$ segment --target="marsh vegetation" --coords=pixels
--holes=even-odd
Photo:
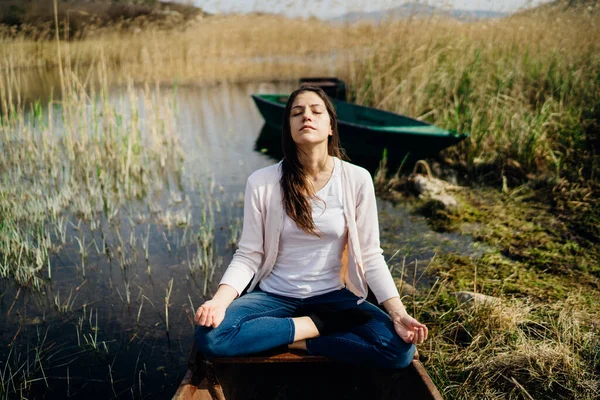
[[[211,294],[236,245],[240,232],[243,183],[248,172],[273,161],[252,148],[261,123],[247,96],[252,91],[289,91],[300,75],[336,75],[348,81],[353,101],[419,118],[442,127],[472,134],[469,139],[432,160],[439,175],[465,187],[458,195],[463,206],[451,213],[401,194],[403,171],[390,171],[378,183],[379,196],[396,204],[384,203],[381,219],[383,249],[409,307],[431,327],[431,338],[419,353],[439,389],[449,398],[597,398],[600,392],[600,249],[600,159],[600,44],[600,8],[592,2],[579,5],[556,3],[502,19],[462,22],[433,16],[378,23],[330,24],[315,19],[293,20],[271,15],[196,16],[174,26],[126,21],[117,28],[105,22],[66,39],[59,26],[39,25],[50,34],[33,34],[34,29],[0,28],[0,309],[2,316],[0,359],[0,397],[84,396],[143,397],[149,393],[171,393],[185,370],[185,358],[192,334],[192,310]],[[24,72],[33,69],[56,77],[50,96],[40,97]],[[494,300],[465,302],[455,293],[467,291],[493,296]],[[202,100],[187,104],[194,91],[203,91]]]

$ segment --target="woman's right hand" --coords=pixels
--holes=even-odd
[[[213,299],[206,302],[200,306],[196,312],[194,320],[196,324],[202,326],[215,328],[219,326],[223,320],[225,316],[226,306],[219,302]]]

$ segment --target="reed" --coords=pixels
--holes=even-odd
[[[597,122],[597,108],[600,103],[597,80],[600,73],[600,46],[594,38],[600,34],[600,10],[582,7],[571,9],[559,3],[502,19],[469,23],[443,19],[411,20],[388,23],[385,34],[375,38],[368,56],[354,64],[350,79],[357,102],[416,117],[459,132],[470,132],[470,138],[444,154],[446,163],[470,173],[475,177],[491,175],[496,182],[503,174],[511,184],[536,176],[544,176],[556,183],[563,177],[570,179],[598,179],[598,162],[593,150]]]
[[[136,34],[115,30],[99,32],[80,41],[60,42],[60,58],[57,59],[57,47],[46,41],[34,40],[24,35],[15,37],[0,36],[0,67],[14,69],[25,67],[49,67],[67,63],[67,58],[71,59],[70,66],[76,73],[84,75],[88,65],[93,65],[102,58],[111,72],[111,80],[122,83],[131,78],[138,82],[150,82],[209,83],[231,81],[294,79],[303,74],[336,74],[347,60],[355,57],[368,47],[373,37],[385,31],[369,25],[333,25],[317,20],[294,20],[272,15],[251,15],[247,16],[215,16],[191,23],[180,30],[145,29]]]
[[[77,221],[88,220],[94,228],[101,216],[112,221],[130,199],[150,199],[156,190],[160,190],[170,169],[177,170],[182,159],[175,126],[163,123],[163,116],[169,120],[173,114],[172,103],[167,99],[154,103],[151,109],[145,110],[147,118],[142,129],[138,108],[141,102],[151,103],[150,99],[159,88],[146,86],[140,99],[131,82],[127,89],[128,107],[113,104],[109,101],[106,65],[101,63],[90,69],[98,73],[100,85],[88,84],[76,77],[72,70],[64,69],[63,91],[60,102],[50,100],[45,114],[38,110],[38,103],[32,106],[33,118],[29,117],[24,105],[0,94],[0,103],[5,104],[0,115],[0,179],[3,183],[0,187],[0,215],[4,221],[0,228],[0,278],[12,278],[20,285],[41,289],[46,279],[51,278],[50,254],[67,242],[67,222],[77,229],[69,216],[75,217]],[[75,238],[79,246],[82,276],[86,275],[86,260],[88,256],[86,239],[83,235]],[[11,78],[13,70],[1,70],[2,82],[8,82],[19,93],[19,83]],[[128,243],[119,236],[121,250],[128,244],[136,252],[136,238],[130,236]],[[124,269],[130,262],[121,251],[120,261]],[[60,111],[55,111],[55,104],[60,104]],[[123,114],[126,107],[131,118]],[[180,215],[178,222],[189,217]]]
[[[85,244],[85,237],[84,235],[82,240],[81,241],[78,237],[74,238],[76,239],[79,246],[79,250],[81,257],[81,263],[82,275],[84,279],[85,277],[85,262],[87,258],[87,252]]]
[[[77,289],[74,297],[72,289],[64,303],[60,299],[60,290],[54,296],[54,305],[57,311],[64,314],[71,312],[73,308],[77,295],[78,290]]]
[[[237,217],[232,220],[232,221],[229,226],[230,229],[229,244],[233,249],[237,248],[238,243],[241,236],[242,228],[242,218],[238,217]]]
[[[54,43],[16,36],[0,38],[0,60],[3,69],[13,72],[1,78],[8,89],[18,81],[17,69],[26,66],[68,64],[77,76],[91,76],[89,66],[102,62],[111,73],[111,82],[147,82],[210,83],[226,81],[293,79],[303,75],[336,74],[348,79],[357,102],[421,118],[447,128],[472,134],[470,139],[446,154],[448,163],[479,175],[503,167],[509,180],[531,174],[546,174],[556,180],[581,169],[583,178],[598,177],[598,162],[590,152],[595,139],[593,120],[600,96],[596,91],[600,50],[597,43],[599,10],[597,6],[566,8],[564,2],[557,3],[502,19],[466,23],[434,16],[370,24],[331,24],[316,20],[289,19],[271,15],[218,16],[201,19],[178,30],[145,29],[136,34],[110,30],[79,41]],[[10,113],[11,104],[22,104],[19,91],[5,89],[2,102],[4,113]],[[587,155],[581,165],[581,150]]]
[[[172,291],[174,279],[173,278],[169,281],[168,288],[166,289],[165,300],[165,313],[166,329],[167,335],[169,332],[169,313],[170,299]]]
[[[38,331],[37,341],[28,346],[24,351],[15,345],[11,345],[6,357],[0,370],[0,398],[5,399],[13,399],[15,394],[28,392],[37,381],[43,381],[45,386],[48,387],[48,381],[45,372],[47,361],[56,353],[52,350],[53,344],[46,343],[47,334],[47,330],[43,332]],[[41,378],[35,377],[39,374]]]

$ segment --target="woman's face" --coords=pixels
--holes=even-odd
[[[297,95],[292,105],[290,116],[290,129],[292,138],[297,145],[317,145],[323,143],[327,146],[328,137],[333,134],[331,127],[331,120],[325,105],[320,96],[308,90]]]

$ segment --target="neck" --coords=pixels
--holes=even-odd
[[[327,146],[316,146],[311,148],[303,148],[299,149],[298,156],[299,160],[303,166],[308,176],[315,177],[322,173],[331,171],[333,167],[332,157],[328,155]]]

